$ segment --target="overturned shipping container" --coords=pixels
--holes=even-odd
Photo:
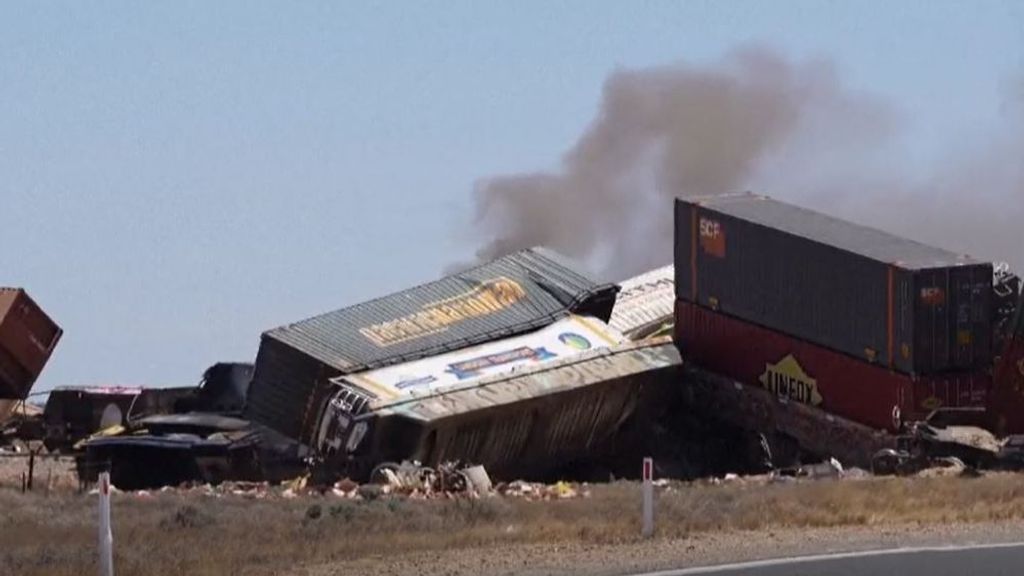
[[[336,377],[390,366],[536,330],[574,313],[589,314],[607,322],[618,290],[616,285],[596,283],[580,273],[558,255],[546,249],[536,248],[522,251],[415,288],[268,331],[262,337],[245,415],[307,445],[312,444],[315,428],[332,388],[330,381]]]
[[[627,344],[598,319],[573,316],[536,332],[398,366],[333,379],[331,396],[319,419],[316,448],[326,467],[335,473],[364,478],[376,464],[389,461],[416,460],[432,466],[448,461],[467,461],[484,465],[497,478],[536,476],[557,465],[602,454],[625,423],[644,406],[658,405],[658,399],[674,385],[680,357],[668,337]]]
[[[677,296],[681,300],[881,366],[909,374],[931,374],[950,371],[972,371],[991,366],[993,265],[761,196],[741,194],[675,201],[675,266]]]
[[[60,339],[62,331],[23,289],[0,287],[0,399],[22,399],[27,396]]]

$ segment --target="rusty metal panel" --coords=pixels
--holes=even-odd
[[[587,313],[608,321],[618,286],[597,283],[577,271],[559,255],[543,248],[533,248],[403,291],[268,331],[264,337],[282,342],[344,373],[351,373],[425,357],[540,328],[572,312]]]
[[[0,398],[20,399],[25,397],[38,377],[60,339],[62,331],[22,288],[0,288]]]
[[[645,273],[621,282],[609,325],[616,330],[633,339],[645,337],[650,330],[658,328],[672,319],[675,299],[675,270],[672,264]]]

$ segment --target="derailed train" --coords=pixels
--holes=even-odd
[[[538,476],[555,465],[600,453],[629,419],[658,404],[657,398],[667,390],[680,363],[678,353],[667,337],[631,341],[655,332],[671,319],[671,269],[627,289],[621,296],[647,296],[647,308],[658,310],[653,316],[623,305],[614,321],[628,336],[609,326],[620,287],[588,280],[560,255],[535,247],[410,290],[267,332],[263,337],[249,398],[248,417],[299,440],[320,471],[364,479],[376,464],[390,460],[416,460],[428,465],[457,460],[483,464],[496,476]],[[657,292],[657,306],[651,306],[651,291]]]
[[[675,201],[676,342],[686,362],[703,370],[689,373],[688,381],[723,417],[835,453],[839,442],[821,444],[821,431],[838,417],[866,426],[847,450],[858,464],[865,464],[864,451],[855,445],[878,447],[876,431],[898,434],[939,410],[949,415],[960,413],[976,424],[981,409],[984,427],[997,434],[1024,434],[1024,310],[1021,306],[1020,280],[1001,267],[748,192]]]
[[[497,474],[528,474],[560,461],[602,452],[596,446],[612,441],[626,421],[680,389],[688,389],[690,402],[679,418],[710,411],[726,423],[774,438],[779,435],[818,455],[841,454],[864,466],[871,450],[892,444],[908,422],[924,419],[935,409],[983,407],[992,432],[1021,433],[1024,420],[1020,343],[1024,314],[1019,313],[1019,279],[999,278],[993,265],[759,196],[744,193],[676,203],[676,264],[635,279],[617,298],[618,319],[567,307],[544,325],[485,344],[465,342],[434,352],[327,376],[306,405],[306,444],[326,468],[362,477],[380,461],[413,458],[430,465],[455,458],[485,464]],[[577,321],[603,334],[605,343],[547,362],[537,353]],[[672,345],[656,338],[674,324]],[[627,315],[633,323],[627,330],[619,324]],[[628,315],[632,302],[643,310]],[[408,341],[400,330],[394,341]]]
[[[838,455],[862,466],[876,449],[890,445],[906,423],[943,407],[985,407],[992,430],[1015,433],[1024,430],[1024,316],[1019,309],[1019,280],[997,275],[994,266],[752,194],[676,202],[676,263],[617,285],[594,282],[561,256],[542,248],[525,250],[421,286],[267,331],[262,337],[243,416],[269,437],[289,439],[287,451],[323,474],[364,479],[383,461],[415,460],[430,466],[458,460],[484,465],[495,477],[538,476],[567,463],[584,462],[609,452],[632,423],[654,420],[668,406],[677,420],[709,417],[772,439],[783,435],[816,455]]]
[[[498,477],[540,475],[554,465],[609,452],[612,441],[628,419],[656,406],[656,400],[665,395],[679,365],[679,355],[668,336],[634,343],[612,335],[612,330],[595,318],[571,316],[536,332],[412,363],[331,380],[335,389],[322,415],[314,445],[328,468],[361,478],[379,461],[411,459],[433,466],[448,461],[483,463]],[[378,390],[376,399],[366,395],[368,390]],[[437,385],[424,384],[422,380],[437,381]]]

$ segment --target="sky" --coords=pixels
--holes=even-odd
[[[148,2],[0,2],[0,284],[23,286],[66,331],[35,391],[66,385],[192,385],[214,361],[252,361],[264,330],[432,279],[453,262],[468,258],[477,247],[470,238],[473,184],[495,174],[553,169],[596,115],[605,78],[617,69],[710,62],[747,43],[768,46],[797,61],[824,59],[833,62],[847,87],[885,100],[900,111],[910,170],[926,170],[948,147],[1001,122],[1007,101],[1024,93],[1024,6],[1015,1],[713,2]]]

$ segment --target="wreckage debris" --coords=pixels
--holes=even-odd
[[[865,466],[880,474],[971,474],[974,470],[1024,468],[1024,441],[990,432],[1024,431],[1024,409],[1010,391],[1019,388],[1024,345],[1024,314],[1019,314],[1021,281],[1004,267],[976,261],[758,196],[748,194],[676,202],[676,262],[616,285],[592,281],[564,258],[542,247],[524,250],[420,286],[264,332],[255,364],[227,363],[211,366],[199,387],[168,389],[117,388],[59,389],[53,392],[42,416],[48,450],[75,452],[84,480],[106,466],[123,489],[155,489],[175,484],[215,495],[294,498],[316,494],[352,499],[482,497],[493,495],[543,500],[580,497],[583,484],[513,481],[615,477],[622,469],[635,470],[636,453],[655,457],[672,477],[690,478],[735,471],[721,482],[793,481],[866,477]],[[20,350],[17,394],[23,397],[49,352]],[[933,420],[935,407],[987,407],[980,422]],[[10,310],[29,303],[23,292],[0,291],[0,324],[11,320]],[[772,290],[750,290],[748,261],[761,262]],[[30,327],[52,351],[61,329],[41,320]],[[7,369],[14,346],[0,341],[0,368]],[[0,394],[0,418],[12,404]],[[792,278],[822,277],[793,287]]]
[[[618,299],[619,286],[590,280],[563,257],[543,248],[530,248],[414,288],[267,331],[262,337],[245,417],[274,429],[309,449],[315,475],[324,479],[350,477],[362,482],[384,473],[402,476],[403,481],[424,484],[424,478],[406,478],[394,467],[377,470],[383,462],[413,460],[435,467],[432,473],[446,480],[438,462],[460,459],[482,463],[495,478],[542,478],[562,463],[592,461],[606,454],[626,424],[650,407],[665,404],[659,397],[675,385],[680,356],[668,338],[646,339],[671,319],[671,266],[628,286],[628,298]],[[615,323],[628,331],[625,335],[607,324],[621,303]]]
[[[112,492],[146,500],[157,494],[190,494],[213,498],[236,497],[246,499],[260,499],[335,498],[359,501],[371,501],[383,498],[416,500],[497,497],[542,501],[586,498],[590,496],[588,485],[561,481],[551,484],[519,480],[510,482],[492,483],[484,467],[448,463],[435,469],[412,462],[388,464],[379,467],[375,482],[359,483],[347,478],[339,480],[328,486],[319,486],[312,483],[308,474],[275,485],[268,482],[225,481],[218,484],[195,482],[185,482],[177,486],[165,486],[154,490],[144,489],[134,490],[114,485]]]

